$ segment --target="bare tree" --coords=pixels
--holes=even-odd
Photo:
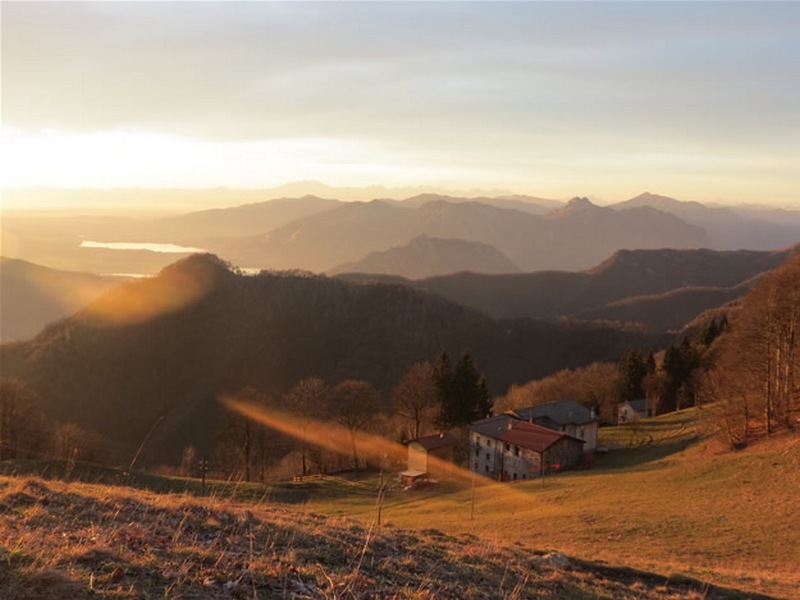
[[[800,335],[800,255],[795,255],[778,268],[766,274],[744,299],[739,310],[732,318],[730,332],[721,337],[715,351],[718,357],[713,371],[704,383],[706,395],[714,397],[722,403],[724,424],[730,441],[745,440],[761,432],[769,435],[779,429],[795,426],[800,415]]]
[[[393,403],[399,415],[412,422],[412,434],[414,438],[419,437],[423,424],[431,424],[436,410],[437,394],[436,383],[434,377],[434,369],[430,362],[418,362],[411,366],[392,390],[391,395]]]
[[[43,451],[50,440],[50,426],[33,391],[22,381],[16,379],[2,378],[0,382],[0,460],[21,457]]]
[[[563,400],[570,398],[596,410],[605,421],[612,422],[616,421],[616,408],[622,398],[620,370],[616,364],[596,362],[579,369],[560,371],[543,379],[532,381],[522,386],[512,386],[504,397],[495,402],[494,409],[498,412]]]
[[[297,414],[301,419],[302,438],[301,443],[301,467],[303,476],[308,475],[308,463],[315,458],[319,469],[322,470],[321,454],[318,448],[312,449],[308,441],[309,427],[314,420],[320,420],[325,418],[329,411],[328,403],[330,396],[330,389],[323,379],[311,377],[300,381],[288,392],[284,396],[284,401],[288,409]]]
[[[252,468],[256,448],[260,449],[259,457],[261,478],[264,474],[266,457],[265,452],[267,447],[265,438],[268,434],[265,428],[248,418],[230,411],[226,416],[220,435],[220,443],[217,449],[217,460],[230,468],[241,473],[241,477],[247,482],[252,481]],[[251,386],[247,386],[237,393],[237,397],[252,404],[265,404],[266,399],[260,392]]]
[[[380,393],[370,384],[364,381],[356,380],[345,380],[335,386],[332,392],[332,403],[338,422],[348,429],[350,434],[351,448],[354,468],[358,468],[359,464],[356,442],[357,433],[365,429],[376,415],[380,406]]]
[[[92,461],[97,460],[98,454],[102,454],[105,440],[97,433],[86,431],[74,423],[69,422],[56,426],[53,432],[53,450],[55,455],[61,458],[71,460]]]

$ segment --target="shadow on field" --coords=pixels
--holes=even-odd
[[[671,441],[657,442],[645,440],[639,445],[614,449],[602,454],[596,455],[595,470],[610,470],[637,467],[644,467],[652,469],[660,468],[664,465],[657,465],[653,463],[685,450],[688,446],[702,439],[700,435],[693,436]]]

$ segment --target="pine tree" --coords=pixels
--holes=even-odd
[[[638,350],[629,350],[624,353],[619,365],[622,387],[622,401],[629,401],[645,398],[644,380],[647,376],[655,371],[655,362],[652,352],[646,354],[642,351]]]
[[[492,402],[485,379],[477,370],[469,353],[465,352],[461,357],[455,367],[451,367],[449,357],[443,352],[435,367],[435,376],[438,395],[441,402],[441,408],[437,423],[441,428],[450,428],[454,427],[467,428],[471,422],[490,416],[492,408]]]

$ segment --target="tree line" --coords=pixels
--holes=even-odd
[[[778,268],[765,274],[743,300],[731,320],[730,332],[720,338],[719,343],[712,347],[714,366],[708,372],[702,383],[702,392],[707,399],[716,403],[720,426],[728,441],[735,446],[746,443],[756,437],[798,428],[800,421],[800,255],[795,255]]]
[[[691,334],[681,336],[660,353],[642,349],[628,349],[617,363],[593,363],[584,368],[563,370],[551,376],[512,388],[495,404],[501,410],[551,402],[569,397],[595,409],[605,422],[615,422],[619,405],[627,400],[648,399],[656,415],[694,406],[710,406],[719,430],[729,445],[737,447],[759,437],[800,427],[800,254],[796,254],[779,267],[764,274],[741,301],[708,318]]]
[[[455,363],[444,351],[436,360],[419,362],[412,365],[389,391],[386,402],[380,390],[367,381],[351,379],[332,384],[319,377],[308,377],[299,381],[276,400],[250,387],[240,390],[236,396],[269,412],[272,407],[291,413],[298,423],[297,434],[291,439],[245,417],[234,413],[227,413],[219,430],[212,462],[223,475],[249,481],[269,479],[271,470],[284,468],[284,476],[290,473],[302,476],[367,466],[363,451],[356,445],[359,432],[371,432],[401,443],[435,431],[455,430],[465,446],[469,423],[491,415],[492,403],[485,378],[478,370],[470,353],[465,351]],[[326,423],[336,423],[348,432],[348,440],[336,452],[315,442],[319,427],[324,427]],[[190,448],[185,452],[184,469],[190,473],[192,461],[198,459],[197,450]],[[389,457],[395,461],[405,461],[405,456]],[[283,464],[275,464],[275,457],[283,457]]]
[[[35,392],[23,381],[12,378],[0,378],[0,460],[54,458],[91,461],[104,457],[107,451],[106,442],[101,436],[83,429],[71,422],[59,423],[52,420],[43,408]]]
[[[701,384],[712,362],[709,350],[713,342],[729,328],[727,316],[713,317],[692,335],[682,336],[663,351],[637,348],[626,350],[617,362],[596,362],[577,369],[565,369],[545,378],[510,388],[506,395],[496,401],[500,411],[559,401],[567,398],[575,400],[594,410],[603,423],[617,423],[618,408],[623,402],[646,399],[654,414],[663,414],[702,403]]]

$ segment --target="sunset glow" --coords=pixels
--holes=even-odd
[[[3,74],[2,185],[83,188],[261,188],[299,180],[318,180],[334,186],[429,186],[455,189],[496,189],[560,199],[586,194],[607,202],[628,199],[646,189],[689,200],[797,205],[800,186],[797,165],[800,46],[798,3],[295,3],[255,2],[35,3],[9,2],[2,4]]]

